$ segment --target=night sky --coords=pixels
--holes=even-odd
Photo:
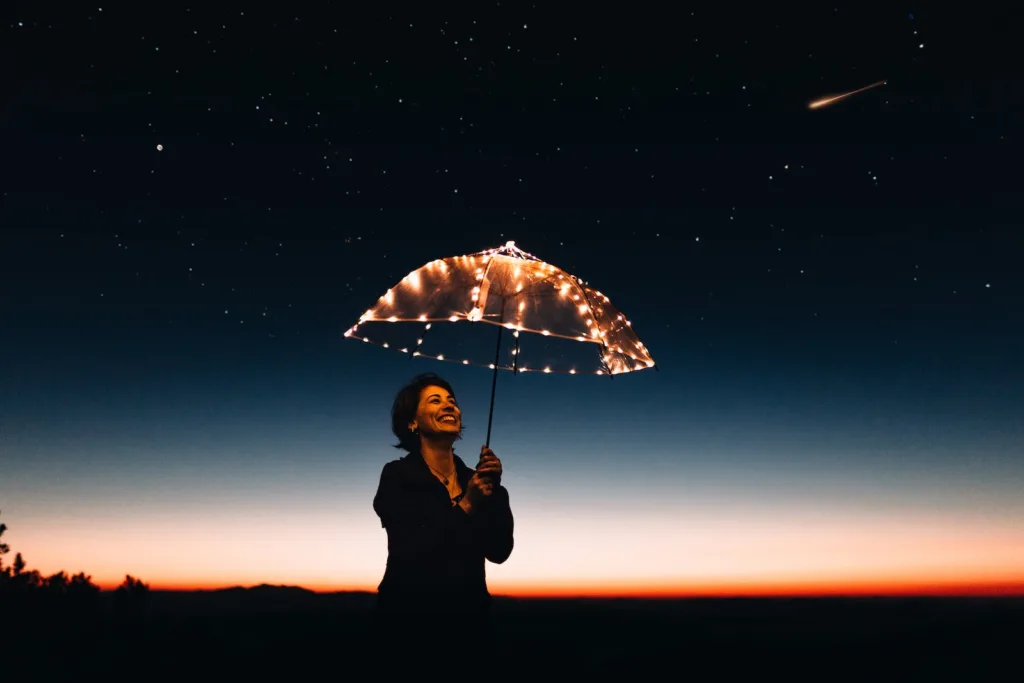
[[[1020,158],[1022,88],[1009,21],[994,15],[921,3],[799,5],[800,9],[697,3],[569,10],[496,2],[461,11],[404,5],[295,2],[231,10],[209,3],[165,9],[91,6],[57,14],[40,4],[4,10],[0,50],[5,85],[0,107],[0,507],[11,547],[42,572],[84,571],[107,587],[130,573],[160,588],[282,583],[321,589],[376,589],[386,560],[386,535],[370,506],[381,467],[397,456],[388,416],[395,391],[418,371],[437,371],[453,383],[468,426],[455,451],[472,466],[486,433],[491,371],[403,355],[342,337],[388,288],[428,261],[502,246],[507,240],[599,288],[631,321],[659,368],[614,376],[500,373],[491,445],[502,460],[516,522],[516,551],[505,565],[487,567],[494,594],[1024,591],[1024,343]],[[808,103],[880,82],[886,83],[814,110]]]

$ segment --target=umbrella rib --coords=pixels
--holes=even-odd
[[[577,282],[573,281],[586,301],[591,319],[596,318],[591,300],[583,286]],[[598,355],[601,364],[609,375],[612,376],[612,372],[605,359],[605,356],[599,350]],[[604,341],[604,339],[599,337],[600,349],[606,349],[608,348]],[[595,326],[597,323],[595,319]]]
[[[488,259],[481,281],[481,289],[483,289],[483,285],[486,284],[486,294],[482,302],[478,300],[476,304],[480,311],[481,317],[483,317],[486,305],[486,298],[490,296],[491,282],[488,278],[489,272],[496,259],[492,257]]]

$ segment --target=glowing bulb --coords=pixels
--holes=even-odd
[[[515,247],[515,242],[510,240],[506,242],[505,247],[510,249]]]

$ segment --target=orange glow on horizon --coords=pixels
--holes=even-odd
[[[694,501],[672,505],[633,505],[628,515],[600,503],[543,504],[527,497],[517,505],[516,547],[508,563],[487,566],[488,587],[495,596],[537,597],[608,596],[633,597],[907,595],[1024,595],[1024,539],[1017,507],[1002,507],[999,517],[982,507],[977,511],[879,505],[868,508],[748,502],[721,492],[722,504]],[[238,505],[224,512],[194,507],[185,511],[152,505],[140,515],[103,516],[98,520],[75,516],[18,519],[18,535],[11,538],[12,551],[23,553],[29,567],[47,576],[61,570],[88,573],[101,588],[113,589],[130,573],[157,590],[205,590],[265,584],[296,586],[319,592],[352,591],[375,592],[387,559],[387,537],[369,506],[358,500],[339,510],[332,503],[263,509]],[[360,489],[372,490],[373,467]],[[267,538],[274,540],[274,553],[263,552]]]
[[[665,584],[576,584],[554,583],[543,586],[524,584],[508,584],[490,589],[493,596],[532,599],[588,598],[678,599],[683,598],[861,597],[1024,597],[1024,579],[1009,579],[1000,581],[934,580],[918,579],[827,581],[783,581],[756,583],[707,582],[702,584],[679,585]],[[193,583],[166,583],[152,582],[150,588],[157,591],[210,591],[231,588],[246,584],[201,582]],[[376,585],[307,585],[298,587],[318,593],[357,592],[376,593]],[[115,590],[120,581],[96,582],[104,590]],[[272,585],[290,585],[267,581]]]

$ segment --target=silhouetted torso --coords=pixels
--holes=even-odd
[[[446,618],[457,618],[474,614],[485,617],[489,610],[490,596],[486,585],[485,560],[501,563],[507,559],[513,548],[513,521],[507,489],[500,485],[476,513],[470,516],[452,502],[447,487],[433,475],[420,453],[416,452],[386,464],[372,505],[388,533],[388,558],[385,574],[378,588],[378,611],[387,622],[395,623],[389,616],[399,617],[398,621],[409,625],[423,616],[430,623],[442,624]],[[463,491],[474,471],[456,455],[456,474]]]

